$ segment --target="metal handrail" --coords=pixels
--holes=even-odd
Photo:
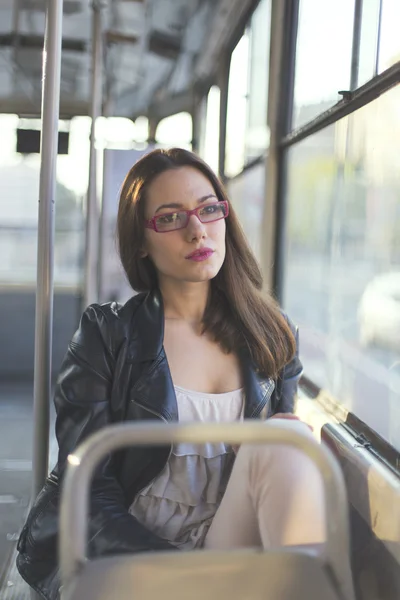
[[[68,465],[65,477],[61,505],[60,565],[62,582],[65,584],[78,574],[80,569],[86,560],[86,551],[88,528],[89,491],[91,475],[102,457],[109,453],[130,445],[163,445],[186,442],[195,444],[225,442],[233,445],[267,443],[293,446],[303,452],[318,466],[325,488],[325,500],[327,539],[322,550],[321,559],[331,566],[341,590],[352,590],[351,573],[349,567],[349,541],[347,504],[344,480],[339,465],[331,452],[325,447],[320,445],[304,432],[295,431],[284,423],[271,421],[267,423],[183,424],[121,424],[107,427],[93,435],[68,457]],[[346,598],[352,596],[345,593]]]

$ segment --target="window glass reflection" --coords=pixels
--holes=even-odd
[[[251,20],[250,29],[250,63],[248,105],[245,147],[245,160],[247,164],[262,155],[269,145],[269,131],[267,125],[267,105],[269,70],[270,26],[271,8],[271,0],[261,0]]]
[[[189,150],[191,149],[192,135],[192,122],[191,115],[186,112],[182,112],[163,118],[157,126],[156,137],[156,143],[167,147],[178,146]]]
[[[242,172],[245,166],[264,154],[269,144],[269,130],[267,124],[267,116],[271,12],[271,0],[261,0],[256,9],[245,32],[232,53],[229,76],[226,143],[225,174],[229,177],[233,177]]]
[[[293,126],[297,127],[309,121],[338,101],[338,90],[349,90],[350,80],[352,40],[354,13],[354,0],[336,0],[336,2],[322,2],[318,0],[301,0],[300,5],[296,55]]]
[[[225,172],[228,177],[234,176],[242,171],[245,161],[246,118],[247,114],[248,75],[249,59],[249,33],[247,32],[242,37],[238,43],[232,54],[229,76],[228,97],[227,123],[226,142]]]
[[[261,242],[262,224],[265,196],[265,162],[261,161],[247,169],[239,176],[228,181],[227,186],[230,200],[235,210],[251,247],[256,256],[257,260],[261,263]]]
[[[288,159],[288,199],[287,246],[284,299],[285,308],[301,327],[301,348],[306,373],[319,385],[326,388],[358,416],[400,450],[400,156],[396,149],[400,135],[400,85],[369,105],[290,149]]]
[[[382,10],[381,25],[379,60],[379,73],[393,65],[395,62],[400,61],[400,37],[399,33],[400,23],[400,4],[399,0],[383,0]]]
[[[360,44],[359,61],[358,75],[356,85],[358,87],[369,81],[372,77],[376,75],[377,59],[377,50],[379,26],[379,17],[381,0],[371,0],[362,3],[362,14]]]
[[[36,280],[38,202],[40,167],[40,154],[23,154],[16,153],[16,127],[40,128],[40,120],[20,119],[14,115],[0,115],[2,138],[0,154],[0,252],[2,259],[0,266],[0,283],[5,286],[12,284],[35,286]],[[60,129],[69,129],[69,151],[67,155],[58,155],[57,160],[57,173],[55,207],[54,274],[54,286],[70,286],[76,289],[81,283],[84,246],[84,226],[82,206],[82,200],[87,189],[90,119],[86,117],[76,117],[69,123],[60,122]]]
[[[215,172],[218,172],[219,148],[219,123],[220,101],[220,90],[218,86],[212,86],[209,91],[206,100],[204,125],[204,129],[201,133],[200,140],[200,154],[204,160],[208,163]]]

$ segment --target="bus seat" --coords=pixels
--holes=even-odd
[[[115,598],[119,600],[209,600],[342,600],[343,596],[339,595],[335,583],[319,561],[311,556],[300,552],[282,551],[256,552],[233,551],[221,553],[207,552],[183,553],[179,555],[171,553],[131,557],[125,555],[93,561],[87,564],[80,575],[76,578],[62,596],[63,600],[110,600]]]
[[[343,477],[336,460],[328,449],[319,445],[307,436],[280,423],[245,422],[224,424],[161,424],[144,423],[113,425],[98,432],[85,441],[69,458],[62,492],[60,516],[60,546],[61,600],[160,600],[234,600],[355,600],[350,565],[349,550],[347,503]],[[319,468],[325,489],[327,539],[324,544],[313,546],[297,546],[281,548],[226,551],[222,552],[199,550],[189,552],[151,553],[106,557],[88,561],[86,557],[87,516],[91,474],[103,456],[124,446],[185,442],[198,443],[224,441],[231,444],[254,443],[288,444],[305,452]]]

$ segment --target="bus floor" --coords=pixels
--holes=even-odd
[[[14,562],[16,542],[27,512],[31,493],[32,471],[33,400],[33,382],[18,382],[6,383],[0,382],[0,598],[3,600],[15,598],[22,600],[28,592],[27,586],[23,583],[16,570]],[[56,446],[53,440],[51,445],[50,458],[50,464],[54,463]],[[27,588],[24,592],[20,587]]]

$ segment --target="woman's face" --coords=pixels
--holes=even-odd
[[[160,284],[167,279],[182,282],[206,282],[215,277],[221,268],[225,257],[225,234],[226,228],[224,219],[206,223],[200,222],[196,215],[191,215],[186,228],[160,233],[146,227],[144,252],[150,257],[157,270]],[[149,219],[181,209],[189,210],[219,201],[210,181],[199,171],[192,167],[186,166],[166,171],[159,175],[149,186],[146,195],[145,218]],[[210,249],[200,256],[191,256],[193,252],[200,249]]]

